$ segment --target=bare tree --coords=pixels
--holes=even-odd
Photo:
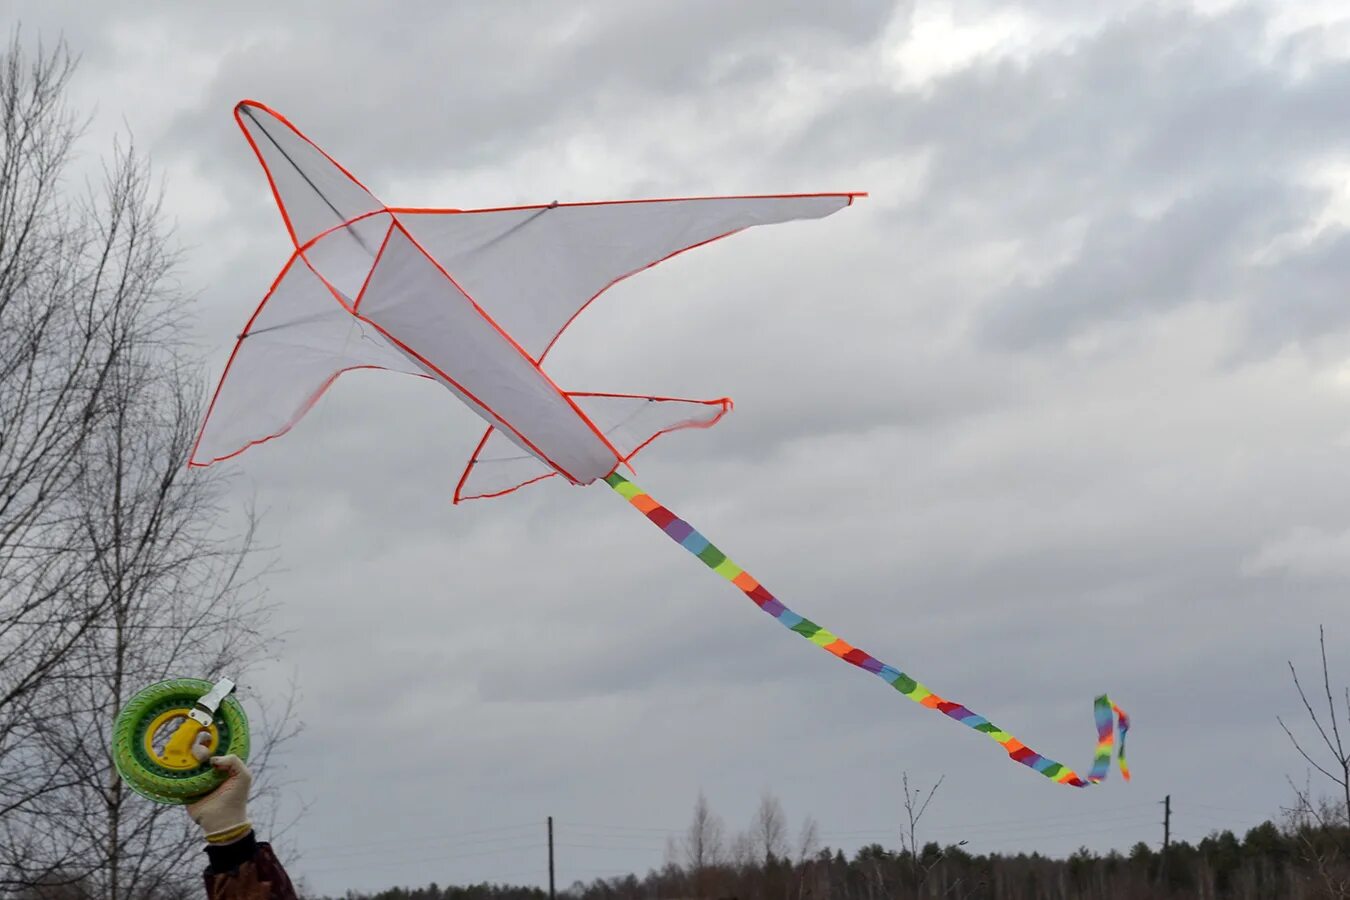
[[[1345,858],[1347,827],[1341,802],[1315,793],[1310,785],[1310,775],[1302,787],[1288,779],[1295,796],[1295,805],[1283,810],[1283,831],[1296,842],[1299,855],[1317,877],[1323,896],[1343,900],[1350,897],[1350,867]]]
[[[1276,719],[1297,751],[1309,765],[1336,785],[1338,813],[1336,824],[1350,826],[1350,753],[1342,738],[1340,716],[1344,714],[1350,724],[1350,687],[1343,688],[1341,697],[1337,699],[1332,687],[1326,651],[1324,628],[1319,625],[1319,640],[1323,694],[1326,706],[1325,720],[1317,710],[1300,681],[1294,664],[1290,661],[1288,665],[1295,688],[1326,752],[1325,757],[1320,761],[1308,752],[1281,718]],[[1343,713],[1338,705],[1338,699],[1345,704]]]
[[[945,779],[945,775],[939,777],[925,796],[922,788],[911,788],[907,772],[902,772],[902,779],[906,823],[901,832],[901,843],[902,853],[908,860],[913,889],[917,894],[932,868],[941,860],[941,852],[926,863],[917,838],[917,828],[937,791]],[[959,845],[964,845],[966,841],[961,841]]]
[[[900,837],[902,851],[918,855],[917,828],[931,801],[945,778],[941,776],[929,790],[925,798],[922,788],[911,788],[907,771],[902,773],[902,787],[904,798],[904,804],[907,820]]]
[[[797,841],[797,862],[800,866],[820,850],[819,829],[818,824],[813,816],[808,815],[802,824]]]
[[[820,849],[819,827],[814,817],[808,815],[803,821],[798,837],[796,858],[797,870],[797,892],[799,899],[806,893],[809,876],[813,874],[812,869],[815,858]]]
[[[767,865],[787,854],[787,821],[782,805],[774,795],[766,791],[762,797],[751,826],[749,837],[760,861]]]
[[[1345,704],[1343,714],[1333,690],[1326,650],[1324,629],[1319,625],[1319,643],[1322,681],[1321,690],[1325,706],[1325,718],[1303,686],[1291,660],[1288,664],[1294,686],[1325,751],[1320,760],[1305,748],[1281,717],[1276,719],[1296,750],[1309,765],[1337,787],[1333,798],[1312,789],[1310,774],[1302,789],[1290,780],[1295,796],[1295,805],[1285,810],[1285,832],[1298,843],[1300,856],[1315,872],[1325,897],[1350,898],[1350,867],[1343,856],[1344,835],[1350,827],[1350,755],[1343,741],[1341,715],[1346,715],[1350,724],[1350,688],[1343,688],[1339,700]]]
[[[186,815],[129,795],[110,766],[109,727],[118,708],[146,683],[177,675],[211,676],[228,667],[237,678],[269,654],[268,611],[254,579],[252,521],[233,531],[220,524],[221,481],[187,472],[184,465],[202,408],[203,386],[180,355],[183,300],[173,278],[176,261],[145,163],[131,146],[117,146],[99,181],[71,196],[68,164],[83,127],[62,100],[75,66],[64,45],[27,54],[16,32],[0,61],[0,492],[0,891],[78,887],[85,896],[155,898],[176,895],[195,874],[185,862],[196,848]],[[261,764],[276,744],[263,733]]]
[[[90,561],[82,554],[69,502],[86,442],[101,415],[101,388],[118,352],[107,340],[107,324],[114,318],[97,273],[88,271],[96,249],[82,232],[79,216],[62,202],[57,189],[78,130],[60,100],[74,66],[63,47],[30,61],[20,52],[16,35],[0,64],[0,322],[0,761],[25,743],[22,728],[33,712],[33,694],[41,683],[58,675],[60,665],[101,613],[81,592]],[[0,798],[0,814],[10,810],[16,799]]]
[[[737,872],[745,873],[754,869],[763,860],[757,859],[755,844],[751,832],[737,832],[729,843],[727,854],[729,861]]]
[[[683,856],[697,896],[706,896],[710,871],[723,861],[725,850],[723,821],[709,807],[704,795],[701,791],[695,805],[694,813],[683,842]]]

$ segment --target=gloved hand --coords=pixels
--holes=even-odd
[[[211,793],[193,803],[187,805],[188,814],[204,831],[207,842],[214,845],[224,845],[240,840],[253,830],[245,809],[253,776],[242,760],[236,755],[212,756],[206,746],[210,736],[204,730],[192,747],[193,756],[201,762],[209,761],[214,768],[229,773],[227,779]]]

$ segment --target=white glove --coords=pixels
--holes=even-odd
[[[229,844],[241,839],[251,832],[252,825],[248,818],[246,807],[253,776],[242,760],[236,755],[212,756],[205,745],[209,740],[209,734],[204,730],[192,747],[192,754],[201,762],[209,761],[212,766],[229,774],[226,780],[211,793],[187,806],[188,815],[202,828],[208,843],[215,845]]]

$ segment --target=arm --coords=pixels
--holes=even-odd
[[[203,874],[208,900],[296,900],[296,894],[289,877],[268,843],[258,841],[247,815],[246,807],[252,776],[246,765],[236,755],[209,758],[212,765],[229,774],[225,782],[209,795],[187,807],[189,815],[203,830],[207,845],[208,865]],[[207,756],[205,748],[198,745],[193,748],[193,754],[204,761]]]

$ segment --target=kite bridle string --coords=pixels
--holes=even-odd
[[[881,678],[906,697],[926,707],[937,710],[994,740],[1016,761],[1037,771],[1056,782],[1076,787],[1084,787],[1104,780],[1109,769],[1113,745],[1113,724],[1119,736],[1118,760],[1122,776],[1128,781],[1130,776],[1125,756],[1125,737],[1129,727],[1129,717],[1104,694],[1094,701],[1094,717],[1098,733],[1098,741],[1091,770],[1085,780],[1060,763],[1036,753],[1009,734],[960,704],[945,700],[905,673],[881,662],[814,623],[791,611],[691,526],[653,499],[640,488],[616,472],[606,477],[605,482],[675,541],[743,592],[762,609],[791,630],[846,661]]]

